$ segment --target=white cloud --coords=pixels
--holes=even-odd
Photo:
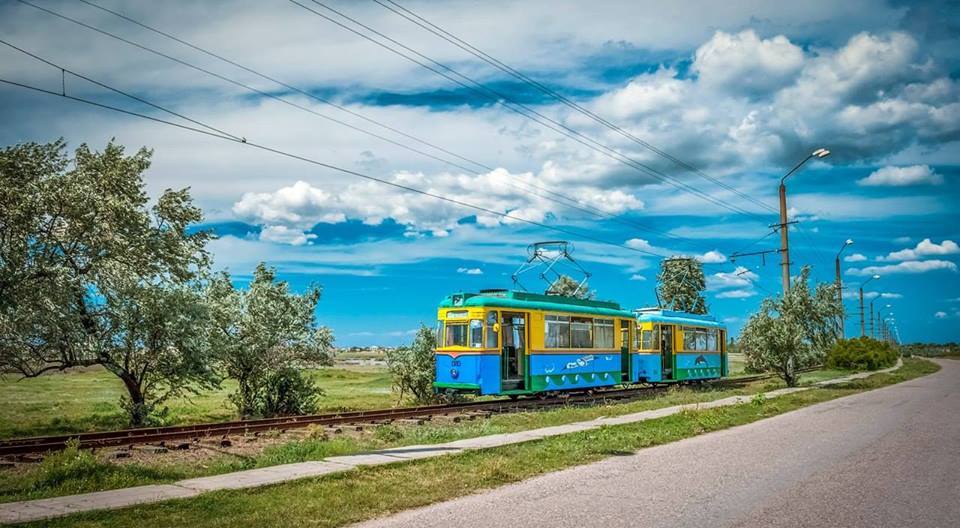
[[[948,313],[941,311],[939,311],[934,314],[934,318],[940,319],[944,319],[948,317]]]
[[[866,261],[867,257],[859,253],[855,253],[844,257],[844,262],[859,262]]]
[[[760,279],[757,274],[745,267],[739,266],[732,272],[720,272],[706,276],[707,291],[718,291],[716,298],[747,298],[757,295],[753,285]]]
[[[939,256],[956,254],[960,253],[960,245],[951,240],[945,240],[939,244],[933,243],[930,238],[926,238],[918,243],[915,248],[911,248],[889,253],[887,256],[878,258],[878,260],[885,261],[895,261],[914,260],[922,257],[931,256]]]
[[[865,186],[893,186],[897,187],[901,186],[922,185],[940,185],[944,182],[943,176],[933,170],[927,165],[914,165],[903,167],[888,166],[877,170],[872,173],[867,177],[857,181],[858,185]]]
[[[746,298],[751,297],[757,295],[757,291],[750,289],[738,289],[734,290],[730,290],[721,292],[716,295],[717,298]]]
[[[425,231],[437,237],[447,236],[451,230],[461,227],[460,220],[475,215],[477,224],[486,227],[493,227],[503,224],[523,224],[520,219],[543,223],[548,215],[578,217],[581,213],[545,199],[540,194],[529,192],[531,186],[540,186],[534,173],[513,174],[502,168],[478,175],[442,173],[429,176],[422,173],[398,172],[387,179],[395,184],[419,189],[435,195],[448,196],[484,209],[510,215],[505,217],[465,207],[422,194],[405,191],[372,181],[352,183],[336,194],[324,191],[304,181],[266,193],[245,193],[232,209],[239,218],[265,227],[262,233],[283,232],[285,236],[270,238],[262,235],[263,240],[304,242],[288,233],[296,229],[303,232],[320,223],[338,223],[357,218],[367,225],[378,225],[389,219],[407,227],[410,237]],[[640,208],[644,205],[633,196],[622,192],[605,192],[582,185],[575,193],[581,202],[614,215]]]
[[[950,261],[938,260],[929,260],[925,261],[905,261],[894,265],[876,266],[872,266],[860,269],[853,268],[847,270],[846,274],[857,276],[867,276],[877,274],[917,274],[940,270],[957,271],[957,265]]]
[[[885,292],[880,294],[880,297],[886,299],[902,299],[904,295],[897,293]]]
[[[803,50],[789,41],[785,36],[781,35],[768,39],[761,39],[752,28],[733,35],[718,30],[712,38],[697,49],[691,67],[699,76],[700,81],[707,87],[732,88],[737,92],[749,91],[759,93],[769,93],[792,82],[802,67],[805,59]]]
[[[457,269],[458,273],[470,275],[482,275],[483,271],[479,268],[473,268],[461,267]]]
[[[894,239],[893,242],[900,244],[908,243],[912,241],[912,238],[908,236],[902,236]]]
[[[317,235],[310,233],[305,233],[301,230],[296,229],[292,229],[282,225],[275,225],[271,226],[264,226],[261,230],[259,238],[264,241],[293,245],[294,246],[304,245],[317,238]]]
[[[634,281],[644,281],[648,280],[643,276],[638,274],[634,274],[630,276],[629,280]]]
[[[723,263],[727,261],[727,257],[722,253],[716,250],[712,250],[707,252],[702,255],[695,257],[701,262],[707,264],[719,263]]]

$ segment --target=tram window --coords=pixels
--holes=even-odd
[[[614,345],[614,327],[612,319],[594,319],[594,348],[611,349]]]
[[[483,324],[481,320],[477,319],[471,319],[469,324],[470,328],[470,348],[483,348]]]
[[[545,348],[570,348],[570,316],[548,315],[545,318],[546,329],[545,336]]]
[[[695,330],[692,328],[683,328],[683,346],[684,350],[688,350],[692,351],[695,350]]]
[[[593,348],[593,338],[592,333],[593,328],[592,319],[586,318],[571,318],[571,348]]]
[[[653,332],[650,330],[642,330],[642,339],[640,348],[643,350],[654,350],[655,346]]]
[[[718,342],[718,332],[715,328],[707,331],[706,342],[707,350],[712,351],[719,351]]]
[[[492,311],[487,313],[486,322],[486,348],[497,348],[498,340],[498,334],[495,325],[497,322],[497,311]]]
[[[467,324],[447,324],[445,327],[445,346],[449,347],[454,346],[459,346],[463,347],[467,346]]]
[[[443,335],[444,323],[442,320],[438,320],[435,333],[435,342],[439,344],[444,342],[443,339]]]
[[[696,351],[704,351],[708,350],[707,345],[707,340],[706,331],[702,330],[698,330],[695,334],[696,343],[695,341]]]

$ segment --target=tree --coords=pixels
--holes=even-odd
[[[69,159],[63,140],[48,144],[29,143],[0,150],[0,367],[30,377],[78,366],[101,365],[122,380],[128,394],[124,401],[132,425],[142,425],[150,412],[169,397],[216,385],[218,377],[207,367],[209,349],[205,344],[206,314],[197,288],[209,261],[205,248],[209,233],[189,229],[203,219],[187,190],[166,190],[151,207],[143,185],[143,174],[150,165],[151,151],[144,149],[125,157],[123,147],[111,142],[99,153],[82,144]]]
[[[433,331],[425,325],[421,325],[410,347],[399,347],[393,350],[387,350],[386,357],[388,367],[392,375],[394,389],[401,399],[408,394],[418,403],[432,403],[438,401],[439,396],[435,394],[432,385],[435,373],[435,359],[436,337]]]
[[[309,405],[301,405],[307,400],[314,400],[319,390],[296,369],[305,365],[332,365],[333,334],[329,328],[316,326],[315,311],[321,295],[320,286],[312,286],[303,294],[292,294],[286,281],[277,281],[275,270],[259,263],[247,291],[235,288],[228,273],[223,272],[212,279],[208,291],[208,300],[213,312],[212,345],[216,351],[218,362],[229,377],[237,380],[239,386],[230,398],[242,416],[283,414],[295,408],[308,413]]]
[[[784,296],[764,299],[759,312],[751,316],[741,333],[739,343],[747,361],[748,368],[760,371],[772,370],[790,386],[795,386],[798,380],[797,369],[812,366],[823,361],[827,351],[840,336],[835,318],[842,316],[843,311],[837,300],[835,283],[819,283],[812,294],[808,284],[810,268],[805,266],[794,280],[790,289]]]
[[[579,298],[580,299],[594,299],[597,292],[589,290],[589,285],[585,280],[582,287],[579,282],[567,275],[559,275],[551,284],[546,294]]]
[[[660,273],[657,278],[658,282],[658,294],[664,306],[672,310],[701,314],[709,313],[705,299],[702,294],[706,285],[702,264],[694,258],[670,258],[662,261]]]

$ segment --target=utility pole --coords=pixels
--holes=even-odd
[[[870,301],[870,336],[871,338],[875,338],[874,326],[874,315],[873,304],[875,299],[874,299]]]
[[[785,296],[789,290],[790,284],[790,264],[787,217],[786,188],[782,179],[779,188],[780,222],[781,246],[780,250],[781,260],[782,282],[782,290]]]
[[[847,239],[836,256],[835,265],[835,276],[837,291],[838,302],[841,309],[840,322],[840,334],[841,338],[845,338],[845,313],[842,290],[841,267],[841,262],[840,257],[845,248],[854,243],[852,239]]]
[[[881,278],[879,275],[873,275],[871,278],[861,284],[859,288],[859,297],[860,319],[860,325],[861,337],[865,337],[865,314],[864,305],[863,290],[864,286],[873,280]],[[871,313],[871,328],[872,326],[872,311]]]
[[[830,151],[823,148],[819,148],[806,157],[785,175],[781,179],[779,190],[780,220],[779,226],[781,233],[781,248],[780,248],[782,272],[782,288],[784,295],[789,291],[790,283],[790,265],[788,231],[786,193],[785,180],[803,166],[806,162],[815,157],[821,159],[829,155]]]

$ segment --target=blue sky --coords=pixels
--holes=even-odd
[[[818,146],[834,154],[807,166],[788,181],[793,269],[808,263],[816,280],[833,280],[833,257],[849,237],[843,278],[849,295],[873,272],[883,277],[867,286],[867,297],[894,314],[904,341],[960,341],[960,213],[960,10],[950,4],[870,1],[782,3],[614,2],[401,2],[408,8],[646,142],[724,183],[723,187],[612,131],[371,2],[330,2],[335,9],[652,169],[684,188],[671,185],[526,119],[482,95],[451,83],[286,1],[146,4],[113,0],[93,1],[346,108],[343,112],[79,2],[30,0],[41,6],[233,79],[312,111],[305,112],[13,1],[0,4],[1,38],[70,69],[262,144],[586,236],[564,235],[233,144],[12,87],[0,86],[1,142],[66,140],[100,147],[112,138],[132,149],[147,145],[156,153],[146,181],[151,194],[188,185],[219,239],[210,244],[217,266],[229,269],[240,283],[264,260],[298,288],[317,282],[325,288],[318,320],[334,329],[340,346],[408,343],[419,322],[431,324],[438,300],[452,291],[509,286],[530,242],[568,237],[599,296],[631,308],[653,304],[658,257],[594,241],[598,238],[660,255],[694,255],[705,262],[710,310],[736,332],[763,297],[780,291],[778,257],[728,259],[735,250],[775,249],[778,237],[769,235],[779,176]],[[0,45],[0,77],[60,91],[61,73]],[[155,111],[68,76],[68,93],[154,115]],[[440,151],[357,118],[357,113],[444,149]],[[578,208],[563,207],[532,187],[575,197]],[[377,133],[393,144],[317,116],[316,112]],[[848,298],[848,336],[857,332],[856,302]],[[396,143],[430,153],[454,164],[421,155]]]

